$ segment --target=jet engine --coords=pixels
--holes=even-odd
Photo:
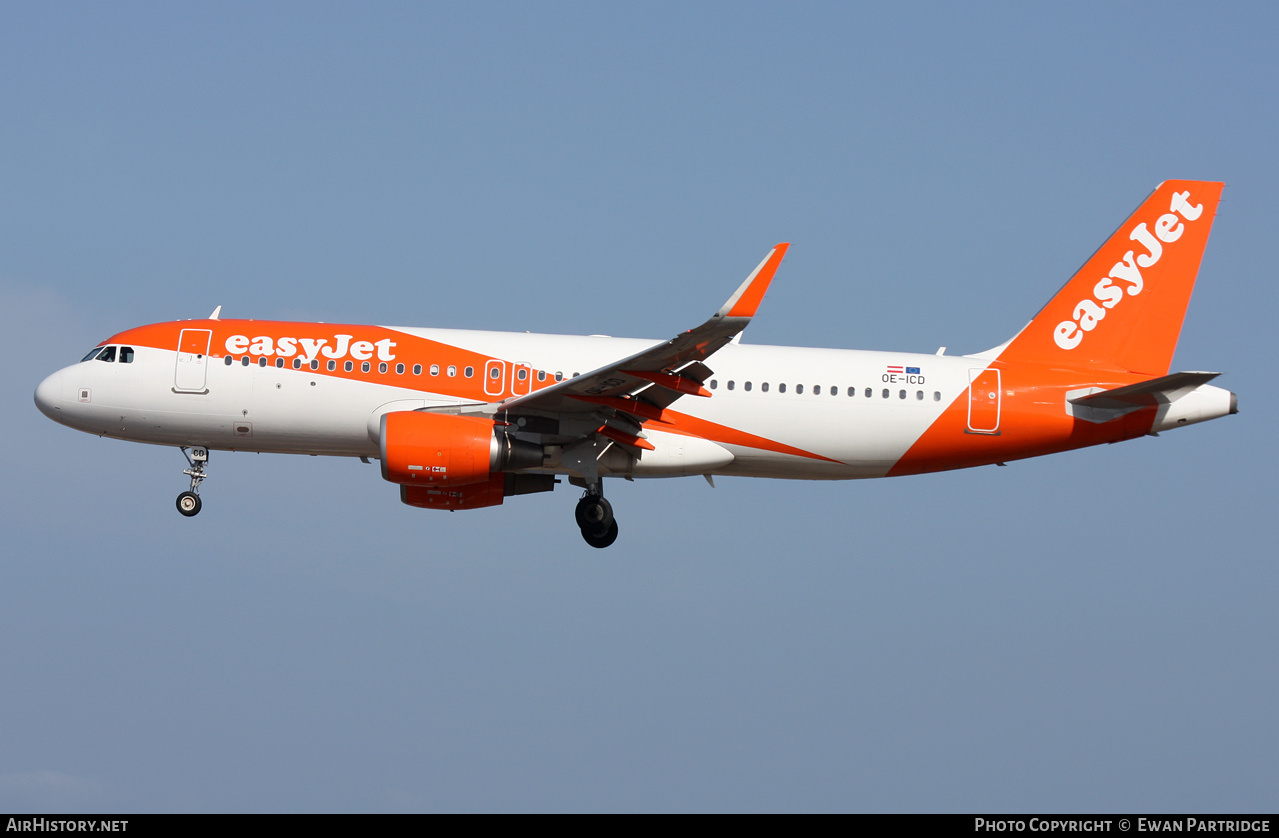
[[[512,438],[500,430],[492,419],[419,411],[398,411],[382,415],[380,430],[381,471],[384,479],[402,486],[401,498],[406,504],[426,508],[458,509],[475,508],[500,504],[504,496],[551,490],[555,482],[553,475],[520,475],[503,473],[543,466],[544,452],[540,445]]]

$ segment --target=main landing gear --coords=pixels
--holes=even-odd
[[[191,449],[190,454],[184,446],[180,448],[190,467],[182,472],[191,478],[190,490],[182,492],[177,498],[176,503],[177,509],[183,516],[192,517],[199,513],[202,507],[202,503],[198,493],[200,483],[207,478],[205,471],[205,465],[208,460],[208,452],[206,448],[198,446]]]
[[[603,495],[601,489],[597,486],[589,488],[578,503],[575,512],[575,518],[584,539],[591,546],[597,548],[606,548],[618,538],[618,528],[611,505]]]

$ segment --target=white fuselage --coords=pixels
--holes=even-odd
[[[969,387],[970,371],[985,369],[990,362],[971,358],[879,352],[729,344],[716,354],[711,398],[686,397],[677,404],[684,415],[816,455],[800,456],[720,438],[711,443],[717,450],[686,450],[674,467],[668,454],[673,447],[696,448],[697,438],[652,428],[647,434],[656,451],[642,455],[629,472],[636,477],[691,473],[821,479],[883,477],[904,452]],[[465,374],[460,366],[451,377],[442,361],[435,376],[429,362],[397,374],[393,367],[364,381],[344,378],[320,369],[263,366],[250,354],[205,358],[203,386],[194,392],[177,389],[178,352],[137,345],[132,363],[85,361],[53,373],[39,388],[36,401],[47,414],[73,428],[100,435],[148,443],[244,451],[376,457],[378,418],[385,412],[475,402],[447,392]],[[493,358],[515,359],[488,368],[486,395],[495,399],[518,391],[515,367],[527,364],[529,384],[539,371],[546,371],[546,381],[587,372],[659,342],[633,339],[408,328],[394,331]],[[891,368],[918,368],[918,373],[894,372]]]

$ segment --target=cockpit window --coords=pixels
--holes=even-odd
[[[81,359],[81,363],[94,360],[103,361],[110,363],[115,361],[115,352],[118,348],[120,352],[120,363],[133,363],[133,347],[93,347],[88,354]]]

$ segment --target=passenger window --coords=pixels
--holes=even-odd
[[[353,371],[353,363],[350,359],[344,362],[344,371],[349,373]]]
[[[387,363],[383,362],[378,364],[378,372],[382,374],[386,373],[388,369]]]
[[[901,399],[905,399],[907,395],[907,391],[903,389],[899,391],[899,398]]]
[[[364,361],[361,365],[361,369],[363,373],[369,373],[371,368],[370,362]]]
[[[447,369],[447,377],[455,377],[457,373],[456,365],[450,365]]]
[[[276,369],[277,368],[283,369],[285,363],[283,358],[277,358],[275,362]]]
[[[396,374],[402,375],[404,373],[405,367],[403,363],[397,363],[396,368]]]
[[[727,383],[727,389],[731,391],[735,389],[735,381],[730,379]]]
[[[413,375],[417,376],[421,375],[422,369],[421,364],[415,364],[412,369]]]
[[[501,377],[501,371],[499,367],[495,366],[490,369],[490,377],[492,380],[496,380]]]
[[[924,397],[924,394],[922,390],[918,390],[920,391],[917,391],[917,400],[921,400],[922,401]]]
[[[337,365],[335,360],[329,360],[327,363],[327,371],[335,371]]]
[[[561,371],[556,371],[554,375],[556,381],[558,382],[563,380],[564,376]]]
[[[769,390],[769,383],[764,381],[761,385],[761,391],[767,393]]]
[[[268,363],[266,357],[264,356],[259,358],[259,362],[258,363],[259,367],[263,368],[267,367]]]
[[[318,370],[319,366],[319,362],[318,359],[313,359],[309,365],[311,370]]]
[[[225,359],[225,365],[229,366],[234,363],[234,358],[228,354]]]
[[[751,391],[752,387],[752,382],[748,381],[744,383],[744,390],[747,391]]]
[[[527,370],[522,368],[517,371],[517,380],[523,381],[527,379]]]
[[[543,370],[538,370],[537,373],[537,380],[540,382],[544,382],[547,377],[547,373]]]
[[[432,364],[429,369],[430,375],[434,376],[438,376],[440,369],[438,364]]]
[[[106,346],[98,356],[97,360],[105,362],[114,362],[116,357],[116,346]]]
[[[464,370],[464,375],[467,379],[473,377],[474,373],[474,368],[470,366],[466,366]]]
[[[783,395],[786,391],[786,383],[779,383],[778,388],[778,392]]]
[[[867,398],[871,398],[873,394],[872,388],[866,387],[863,395]]]
[[[119,351],[119,363],[132,363],[134,355],[134,351],[132,347],[122,346]]]
[[[717,384],[718,384],[717,380],[713,379],[710,382],[710,389],[713,390],[717,389]]]
[[[247,355],[242,357],[241,361],[241,365],[246,367],[250,365],[251,361],[250,357]]]
[[[941,395],[939,391],[935,391],[933,395],[934,402],[935,401],[940,401]]]
[[[856,393],[856,389],[853,387],[849,387],[846,394],[850,397],[855,397]]]
[[[882,392],[882,398],[886,399],[890,397],[890,393],[889,389],[885,388]]]
[[[293,369],[297,370],[301,368],[301,358],[294,358],[292,364]]]
[[[804,390],[804,386],[802,384],[798,384],[797,386],[796,384],[796,393],[799,394],[803,394]]]

